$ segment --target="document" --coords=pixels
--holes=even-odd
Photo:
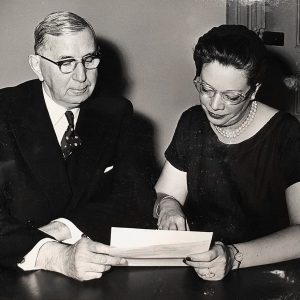
[[[111,232],[111,240],[110,245],[112,246],[111,255],[118,256],[126,258],[128,266],[187,266],[183,262],[184,258],[190,255],[207,251],[209,250],[213,232],[178,231],[159,230],[130,228],[112,227]]]

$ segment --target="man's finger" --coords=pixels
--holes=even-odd
[[[76,278],[82,281],[92,280],[93,279],[97,279],[101,278],[103,274],[102,273],[94,272],[85,272],[80,278]]]
[[[126,259],[119,257],[102,254],[95,254],[94,259],[93,257],[93,262],[97,264],[108,265],[112,266],[115,265],[126,264]]]
[[[92,257],[92,262],[101,264],[112,265],[126,264],[126,260],[125,259],[120,257],[110,256],[112,249],[110,246],[90,240],[90,242],[88,246],[89,251],[93,252],[94,255]]]
[[[95,263],[88,263],[84,265],[84,272],[89,272],[102,273],[107,271],[111,269],[111,265],[107,265]]]
[[[102,254],[110,254],[110,249],[111,247],[107,245],[97,242],[90,240],[89,239],[88,246],[88,250],[95,253]]]

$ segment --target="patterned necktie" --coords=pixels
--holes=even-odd
[[[66,111],[65,114],[69,124],[67,129],[64,134],[61,143],[61,147],[63,154],[64,158],[67,159],[72,153],[72,152],[82,144],[82,142],[78,135],[75,131],[74,126],[74,116],[72,112],[73,111]]]

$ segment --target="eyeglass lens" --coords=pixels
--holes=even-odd
[[[246,99],[246,95],[238,94],[240,93],[230,92],[232,93],[226,92],[228,93],[223,92],[219,92],[211,87],[206,86],[203,82],[194,80],[196,81],[194,81],[195,86],[199,93],[200,93],[210,98],[216,97],[214,96],[218,93],[219,93],[224,101],[226,101],[230,103],[235,103],[233,104],[239,103]]]
[[[96,56],[88,56],[90,57],[83,58],[82,61],[72,60],[61,61],[59,67],[60,65],[60,70],[64,73],[69,73],[73,71],[74,71],[77,66],[78,63],[82,63],[86,69],[96,69],[100,62],[100,58]]]

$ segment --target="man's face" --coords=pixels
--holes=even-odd
[[[47,60],[41,57],[40,58],[40,64],[41,78],[46,93],[58,104],[67,108],[73,108],[78,106],[87,99],[92,93],[95,87],[98,73],[97,69],[86,70],[82,63],[78,63],[74,71],[64,75],[60,70],[58,66]],[[40,51],[40,54],[56,62],[64,59],[68,59],[72,58],[80,60],[87,55],[92,54],[96,51],[96,46],[93,35],[89,29],[84,29],[83,31],[68,33],[58,36],[47,35],[46,44]]]

